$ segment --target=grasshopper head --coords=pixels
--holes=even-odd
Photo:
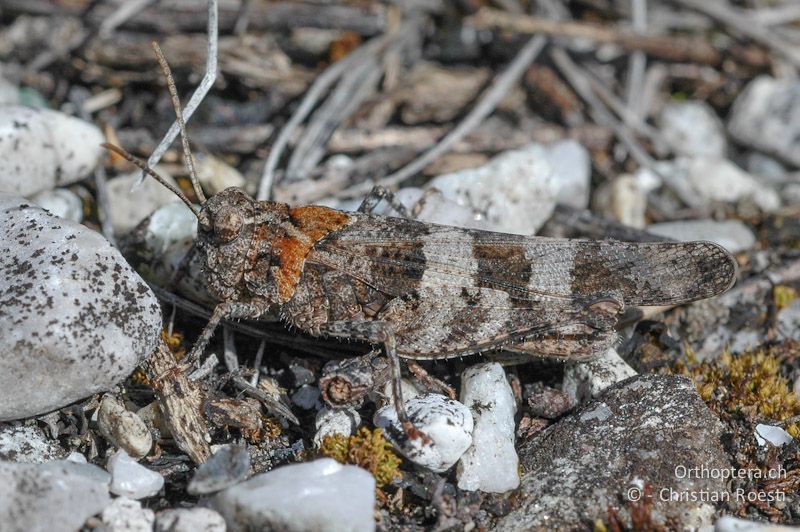
[[[208,287],[212,294],[221,299],[229,299],[240,296],[240,287],[247,263],[247,256],[253,236],[255,221],[255,202],[242,190],[235,188],[228,188],[211,197],[203,204],[198,216],[198,232],[196,245],[204,260]]]

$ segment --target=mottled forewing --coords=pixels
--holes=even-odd
[[[709,242],[665,243],[630,243],[615,241],[583,241],[521,236],[441,226],[404,219],[354,215],[355,222],[330,234],[313,248],[305,260],[339,270],[389,295],[400,296],[418,288],[443,286],[463,288],[483,288],[504,291],[512,298],[532,301],[567,300],[588,303],[612,294],[628,305],[666,305],[683,303],[716,295],[728,289],[735,279],[735,261],[722,247]]]

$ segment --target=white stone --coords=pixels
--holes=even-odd
[[[145,498],[157,494],[164,484],[164,478],[159,474],[141,465],[133,459],[123,450],[119,450],[110,457],[106,466],[112,477],[110,489],[112,493],[135,499]]]
[[[104,531],[111,532],[152,532],[153,524],[155,520],[155,515],[153,511],[142,507],[140,502],[126,497],[118,497],[112,501],[110,505],[104,509],[101,515],[101,520],[104,526]]]
[[[478,229],[490,229],[490,224],[484,219],[477,215],[468,207],[445,197],[441,191],[434,187],[423,189],[409,187],[399,190],[396,195],[397,199],[406,206],[411,213],[415,214],[414,218],[418,220],[436,224]],[[383,215],[398,216],[392,209],[386,208]]]
[[[571,364],[565,369],[562,388],[564,392],[568,394],[575,405],[587,399],[596,397],[604,390],[614,384],[638,374],[637,372],[622,359],[614,348],[610,348],[606,353],[590,361]]]
[[[441,191],[445,198],[467,207],[474,213],[483,216],[495,231],[529,235],[535,233],[551,215],[555,206],[558,189],[556,176],[548,158],[547,150],[543,146],[533,143],[517,150],[507,151],[495,157],[482,166],[436,177],[428,183],[428,187],[434,187]]]
[[[43,464],[25,464],[0,461],[0,515],[4,532],[25,532],[36,531],[79,530],[88,518],[99,513],[111,502],[107,486],[62,464],[55,465]]]
[[[75,474],[101,484],[106,487],[110,486],[111,476],[108,472],[93,464],[83,463],[66,460],[55,460],[41,465],[45,469],[51,469],[60,472],[66,471],[70,473]]]
[[[0,195],[0,218],[4,222],[0,232],[3,251],[0,255],[0,421],[23,418],[45,413],[114,386],[129,375],[156,347],[161,328],[160,306],[152,291],[128,265],[117,250],[100,235],[84,226],[58,218],[20,198]]]
[[[407,401],[412,398],[420,395],[422,392],[417,386],[415,382],[405,378],[401,378],[400,382],[401,386],[401,393],[404,401]],[[382,392],[382,396],[385,400],[384,404],[390,404],[394,399],[394,392],[393,383],[391,379],[384,384]]]
[[[73,183],[87,176],[96,167],[103,151],[100,144],[105,140],[100,130],[92,124],[57,111],[16,106],[0,106],[0,192],[28,196],[37,192]]]
[[[757,424],[755,432],[756,440],[760,446],[767,446],[767,443],[779,447],[790,443],[794,440],[792,436],[780,427],[763,424]]]
[[[134,413],[129,411],[111,395],[104,395],[100,405],[97,421],[99,432],[115,446],[124,450],[132,457],[136,459],[142,458],[150,451],[153,442],[150,432],[142,419]]]
[[[140,172],[138,171],[109,179],[107,190],[111,223],[116,234],[122,234],[127,233],[158,208],[171,203],[180,202],[184,209],[189,210],[175,194],[151,177],[147,176],[141,184],[132,189],[133,185],[138,181]],[[158,166],[154,169],[166,180],[172,184],[177,186],[173,178]]]
[[[247,182],[240,172],[220,159],[211,155],[202,153],[196,153],[194,158],[195,162],[195,168],[198,179],[207,195],[213,195],[227,188],[232,187],[244,188]]]
[[[743,144],[755,147],[767,153],[778,155],[796,165],[800,165],[800,147],[797,140],[800,136],[800,83],[795,79],[777,79],[764,75],[752,80],[737,97],[729,115],[728,129],[732,136]]]
[[[589,204],[590,191],[591,163],[590,157],[586,148],[578,142],[572,139],[566,139],[545,147],[547,160],[551,167],[555,177],[556,197],[557,203],[570,206],[579,209],[586,209]]]
[[[399,422],[396,411],[391,403],[377,411],[374,416],[374,425],[383,428],[386,436],[406,458],[417,464],[438,472],[445,471],[455,464],[472,443],[474,423],[471,412],[464,404],[435,393],[427,393],[405,400],[405,407],[409,417],[415,428],[422,432],[431,440],[426,444],[422,438],[408,439]]]
[[[376,529],[373,515],[375,500],[375,480],[366,470],[355,466],[343,465],[331,459],[324,458],[310,462],[280,467],[270,472],[259,474],[244,482],[223,491],[210,500],[211,506],[225,518],[229,530],[233,532],[248,530],[281,530],[289,532],[303,532],[335,530],[340,532],[351,531],[370,531]]]
[[[514,445],[516,404],[512,390],[506,378],[505,372],[500,364],[492,362],[473,366],[462,372],[461,402],[470,408],[474,421],[474,427],[471,446],[461,458],[457,467],[458,487],[465,490],[501,493],[517,488],[520,482],[518,470],[519,461]]]
[[[723,516],[717,520],[714,526],[714,532],[799,532],[800,528],[796,527],[782,525],[778,525],[762,521],[750,521],[730,516]]]
[[[42,191],[30,197],[33,202],[57,216],[78,223],[83,219],[83,205],[80,197],[69,189],[61,188]]]
[[[606,216],[623,224],[642,229],[645,225],[645,214],[647,206],[647,196],[640,186],[639,181],[634,175],[621,175],[599,188],[595,196],[595,204],[600,212]]]
[[[664,106],[658,120],[662,135],[673,150],[679,155],[724,157],[727,146],[723,123],[710,105],[701,101],[689,101],[679,102],[671,102]]]
[[[207,508],[196,507],[189,509],[172,509],[161,511],[156,515],[155,532],[226,532],[226,526],[225,521],[221,515],[215,511]]]
[[[756,239],[754,232],[742,222],[738,220],[726,220],[722,221],[710,220],[682,220],[678,221],[658,223],[647,226],[647,232],[680,241],[688,241],[705,240],[714,242],[724,247],[731,253],[736,253],[750,249],[755,245]]]
[[[174,202],[163,206],[154,211],[143,225],[130,244],[131,250],[135,256],[130,258],[138,271],[146,272],[149,281],[162,287],[168,283],[186,255],[192,247],[197,233],[197,217],[181,202]],[[196,253],[189,262],[187,271],[180,279],[176,287],[177,291],[192,300],[213,306],[215,301],[208,291],[203,272],[203,262],[201,254]],[[126,250],[126,255],[132,255]]]
[[[773,211],[781,207],[781,201],[776,191],[743,170],[727,159],[714,157],[697,157],[689,161],[687,177],[693,189],[703,198],[707,200],[723,202],[736,202],[743,199],[748,198],[765,211]]]
[[[789,306],[780,310],[777,316],[776,323],[777,339],[782,340],[787,340],[800,338],[800,298],[793,301]],[[800,378],[795,380],[795,386],[800,388]]]
[[[0,426],[0,460],[5,461],[32,463],[43,463],[65,457],[65,451],[54,441],[46,436],[42,430],[35,426]]]
[[[315,423],[317,431],[314,437],[314,447],[319,448],[325,436],[337,434],[348,436],[353,434],[361,422],[361,417],[355,409],[351,408],[332,409],[326,408],[322,408],[317,413]]]

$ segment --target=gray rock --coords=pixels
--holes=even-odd
[[[101,520],[103,524],[103,532],[152,532],[153,524],[155,520],[155,515],[153,511],[142,507],[140,502],[126,497],[118,497],[107,507],[102,511]]]
[[[233,532],[249,530],[279,530],[287,532],[320,532],[331,530],[343,532],[370,531],[376,529],[373,515],[375,500],[375,481],[371,474],[358,466],[342,465],[328,457],[310,462],[280,467],[269,472],[257,475],[246,481],[221,492],[211,499],[211,506],[223,516],[229,529]]]
[[[70,190],[65,188],[58,188],[51,190],[46,190],[38,193],[31,197],[31,200],[38,205],[59,217],[76,222],[81,222],[83,215],[83,206],[81,198],[76,194]]]
[[[99,129],[92,124],[57,111],[16,106],[2,106],[0,110],[0,192],[25,196],[80,180],[89,174],[97,164],[103,151],[100,145],[105,139]]]
[[[225,532],[226,526],[224,519],[219,513],[207,508],[197,507],[189,509],[173,509],[161,511],[156,515],[155,532]]]
[[[695,157],[687,162],[680,161],[678,165],[685,164],[687,169],[687,179],[696,193],[708,201],[728,202],[733,203],[741,200],[748,199],[767,212],[777,210],[781,205],[780,198],[775,190],[764,182],[757,179],[725,158],[717,157]]]
[[[793,79],[776,79],[765,75],[752,80],[739,95],[733,105],[728,122],[728,129],[731,135],[741,143],[781,157],[796,165],[800,165],[800,113],[800,81]]]
[[[124,234],[128,232],[158,208],[171,203],[181,201],[171,191],[151,177],[147,177],[134,191],[130,190],[139,177],[139,171],[117,177],[108,181],[107,189],[111,222],[115,233]],[[164,172],[160,167],[156,167],[156,171],[171,184],[175,185],[173,178]],[[184,209],[189,209],[181,203]]]
[[[643,487],[649,484],[653,495],[652,515],[654,522],[663,524],[667,518],[675,519],[680,529],[692,529],[709,524],[714,512],[714,503],[689,500],[669,503],[669,497],[714,496],[726,492],[726,478],[705,478],[697,468],[720,471],[732,468],[721,442],[724,427],[705,405],[688,379],[676,376],[643,375],[629,379],[610,388],[599,398],[582,406],[562,420],[531,438],[520,449],[523,471],[521,506],[500,520],[496,529],[506,531],[573,529],[590,527],[596,519],[606,520],[608,507],[612,505],[629,528],[631,501],[643,493]]]
[[[111,502],[107,486],[62,464],[54,465],[25,464],[6,462],[0,462],[0,516],[2,516],[2,531],[7,532],[54,532],[78,530],[89,517],[99,513]]]
[[[112,477],[110,488],[112,493],[134,499],[138,499],[152,496],[158,493],[164,485],[164,479],[162,475],[145,467],[134,460],[123,450],[119,450],[110,457],[107,464],[107,468]]]
[[[43,463],[63,458],[68,454],[54,441],[46,437],[42,430],[34,426],[0,427],[0,460],[5,461],[31,463]]]
[[[562,388],[574,405],[587,399],[597,397],[606,389],[616,383],[636,375],[636,371],[622,359],[615,349],[611,348],[605,353],[590,361],[571,364],[565,369]]]
[[[714,242],[724,247],[731,253],[736,253],[750,249],[755,245],[756,239],[754,232],[742,222],[738,220],[726,220],[722,221],[708,220],[680,220],[682,221],[666,222],[654,224],[647,227],[647,231],[651,233],[680,241],[706,240]]]
[[[214,493],[239,483],[247,478],[250,468],[250,455],[245,447],[236,445],[224,445],[219,448],[207,461],[199,466],[194,476],[187,486],[188,493],[195,495]]]
[[[726,148],[724,125],[710,105],[701,101],[691,101],[679,102],[668,103],[663,109],[658,120],[658,124],[665,139],[677,154],[692,156],[724,156]]]
[[[160,306],[150,289],[103,237],[85,227],[59,218],[16,197],[0,195],[0,240],[3,244],[0,256],[0,421],[23,418],[51,411],[100,391],[109,389],[129,375],[137,365],[155,349],[161,328]]]

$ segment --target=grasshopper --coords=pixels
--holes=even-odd
[[[445,359],[503,348],[519,353],[579,361],[607,351],[616,338],[615,326],[626,305],[676,305],[714,296],[727,290],[736,278],[736,262],[722,246],[709,242],[669,242],[637,243],[560,239],[515,235],[437,225],[404,218],[377,216],[368,212],[376,197],[367,198],[358,212],[345,212],[315,205],[291,207],[284,203],[254,200],[240,189],[228,188],[206,199],[196,178],[175,87],[163,56],[157,51],[176,109],[188,168],[200,205],[200,209],[143,163],[117,146],[104,145],[170,188],[198,217],[197,249],[203,260],[208,289],[219,301],[187,360],[198,359],[221,319],[256,319],[277,313],[285,324],[314,336],[354,340],[380,346],[389,362],[397,415],[409,437],[420,436],[406,415],[400,386],[401,360]]]

